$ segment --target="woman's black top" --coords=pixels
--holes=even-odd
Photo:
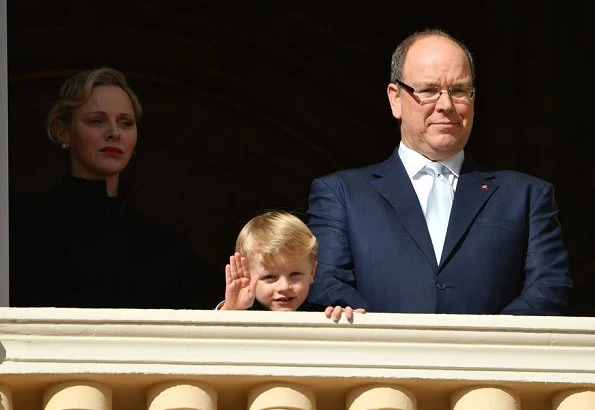
[[[201,275],[213,274],[202,271],[189,243],[182,236],[166,230],[132,210],[127,203],[135,188],[132,184],[120,183],[118,196],[114,198],[107,197],[105,181],[89,181],[68,176],[53,192],[42,193],[10,194],[10,305],[25,307],[142,308],[208,308],[210,301],[201,300]]]

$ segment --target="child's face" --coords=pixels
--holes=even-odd
[[[255,254],[249,259],[251,274],[259,276],[259,280],[256,286],[256,299],[264,306],[270,310],[275,311],[295,311],[306,300],[308,293],[310,284],[313,282],[316,263],[311,261],[308,255],[302,258],[293,258],[281,253],[269,259],[266,267],[259,262],[260,254]]]

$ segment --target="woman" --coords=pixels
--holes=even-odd
[[[111,68],[101,68],[78,73],[67,80],[61,88],[59,100],[54,103],[46,119],[47,132],[51,140],[67,151],[70,161],[70,173],[54,191],[48,194],[11,195],[10,306],[100,307],[115,308],[184,308],[200,307],[201,301],[198,295],[198,267],[188,244],[180,238],[164,231],[131,210],[128,203],[135,186],[120,180],[120,175],[129,163],[137,141],[137,123],[143,113],[136,94],[129,87],[123,74]]]
[[[55,103],[47,117],[46,123],[48,134],[51,140],[60,144],[62,148],[69,151],[72,176],[79,179],[105,182],[108,197],[114,198],[118,196],[119,173],[128,165],[137,141],[137,121],[141,120],[142,112],[141,106],[136,95],[127,85],[126,80],[121,73],[110,68],[82,72],[69,79],[62,87],[59,100]]]

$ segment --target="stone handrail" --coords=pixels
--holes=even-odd
[[[397,408],[475,410],[473,406],[489,397],[495,409],[513,409],[522,402],[525,409],[579,410],[585,400],[585,410],[595,408],[595,318],[409,314],[387,314],[369,313],[356,316],[352,324],[344,320],[336,324],[325,318],[322,313],[298,312],[212,311],[100,309],[0,308],[0,404],[10,396],[14,410],[19,402],[43,410],[64,409],[60,401],[82,394],[115,409],[162,409],[155,400],[173,404],[171,397],[216,397],[214,404],[219,409],[259,408],[279,397],[289,397],[295,408],[305,408],[309,401],[319,410],[379,408],[360,404],[370,402],[390,407],[390,403],[400,403]]]

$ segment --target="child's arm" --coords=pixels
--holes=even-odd
[[[248,260],[237,252],[230,258],[230,262],[226,265],[225,270],[226,283],[225,300],[223,304],[218,308],[221,310],[242,310],[250,308],[254,304],[256,285],[259,279],[257,275],[251,276],[249,266]]]

